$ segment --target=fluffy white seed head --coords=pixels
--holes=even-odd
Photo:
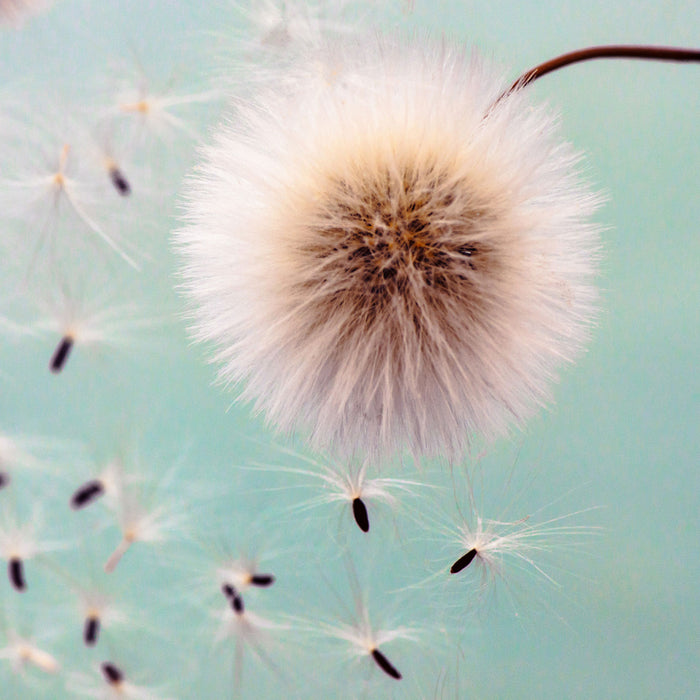
[[[320,91],[317,78],[319,54],[314,53],[307,90],[299,79],[285,96],[262,93],[246,104],[218,132],[188,190],[187,225],[175,235],[185,261],[186,287],[196,312],[195,338],[215,344],[221,381],[242,386],[241,394],[283,431],[305,429],[313,447],[346,457],[387,458],[406,449],[419,456],[460,456],[475,433],[490,439],[525,419],[549,397],[548,388],[560,364],[573,358],[583,343],[596,296],[592,284],[598,248],[597,230],[588,219],[598,201],[580,180],[576,165],[580,157],[558,136],[554,117],[518,92],[494,104],[505,85],[481,61],[462,52],[416,40],[409,46],[381,39],[374,44],[327,50],[326,63],[339,68]]]

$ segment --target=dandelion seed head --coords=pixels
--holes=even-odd
[[[186,286],[196,311],[195,336],[214,344],[222,382],[242,386],[241,398],[252,401],[282,431],[306,431],[313,447],[347,457],[389,458],[407,449],[418,456],[461,456],[476,433],[491,439],[523,421],[549,397],[549,386],[560,364],[573,359],[584,341],[593,311],[597,234],[589,219],[597,201],[577,174],[578,155],[558,136],[554,119],[546,110],[531,106],[520,92],[493,106],[504,85],[482,62],[450,49],[419,42],[411,49],[385,39],[376,45],[333,53],[349,78],[319,93],[316,80],[284,97],[263,93],[220,130],[190,186],[186,226],[176,236],[184,255]]]

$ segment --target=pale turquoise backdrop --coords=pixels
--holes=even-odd
[[[15,493],[0,492],[0,508],[42,506],[49,537],[66,545],[29,569],[30,589],[21,595],[0,582],[5,631],[18,619],[63,665],[58,677],[47,679],[32,669],[17,677],[0,658],[0,698],[72,697],[64,688],[70,672],[93,674],[103,659],[119,659],[136,681],[169,698],[263,697],[478,698],[693,698],[700,688],[700,562],[698,555],[700,436],[700,66],[598,60],[546,76],[529,90],[560,112],[566,137],[585,153],[588,177],[609,199],[596,216],[605,229],[601,275],[602,309],[588,353],[563,372],[554,403],[527,427],[467,464],[484,477],[488,517],[497,518],[515,498],[506,518],[517,520],[545,506],[544,519],[583,510],[570,523],[601,530],[583,537],[576,549],[543,553],[546,569],[559,585],[527,571],[507,570],[497,595],[479,601],[472,587],[431,574],[450,563],[450,548],[432,521],[447,521],[456,501],[445,464],[409,474],[446,490],[424,489],[392,518],[386,512],[366,537],[330,506],[295,514],[288,508],[313,495],[313,490],[271,490],[303,482],[279,472],[241,470],[255,462],[291,466],[302,464],[273,446],[286,444],[213,381],[204,348],[188,346],[167,235],[177,223],[177,193],[183,175],[196,159],[192,139],[180,139],[143,172],[144,189],[157,193],[135,200],[129,225],[152,255],[140,276],[113,263],[116,299],[123,295],[157,317],[172,317],[130,352],[75,353],[62,375],[52,376],[46,367],[57,338],[1,337],[0,432],[61,439],[46,450],[53,472],[27,472]],[[228,3],[165,0],[58,0],[50,11],[16,29],[0,28],[0,104],[84,115],[108,105],[124,68],[140,64],[156,86],[172,80],[174,93],[207,90],[226,70],[237,18]],[[536,63],[573,48],[602,43],[700,44],[700,3],[639,1],[416,2],[414,12],[403,14],[399,3],[369,4],[387,30],[429,33],[478,48],[513,77]],[[154,481],[171,474],[163,489],[187,521],[164,546],[135,545],[107,584],[132,612],[129,623],[109,633],[96,650],[85,650],[66,572],[103,582],[102,564],[119,535],[106,517],[70,512],[66,501],[85,473],[77,444],[100,459],[133,445]],[[207,560],[196,544],[257,552],[279,579],[271,589],[252,593],[249,605],[286,628],[274,632],[269,664],[247,654],[240,688],[233,683],[233,647],[213,644],[215,596],[206,587]],[[392,657],[406,677],[396,684],[367,663],[344,662],[341,647],[315,633],[319,620],[334,621],[351,599],[343,547],[345,543],[374,616],[420,629],[416,643],[399,642]],[[11,251],[4,253],[1,314],[16,318],[26,307],[15,299],[17,273]],[[186,115],[203,139],[220,114],[224,100],[215,100]]]

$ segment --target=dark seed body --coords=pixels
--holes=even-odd
[[[94,616],[88,616],[85,622],[84,629],[84,643],[88,646],[94,646],[98,640],[100,628],[100,621],[98,617]]]
[[[8,576],[11,583],[17,591],[25,591],[27,586],[24,576],[24,569],[22,560],[15,557],[8,560]]]
[[[353,515],[356,522],[360,529],[365,533],[369,531],[369,522],[367,509],[363,501],[359,497],[353,498],[352,505]]]
[[[400,680],[403,676],[401,674],[377,648],[372,651],[372,657],[379,667],[388,675],[396,680]]]
[[[470,564],[477,554],[477,549],[471,549],[465,554],[457,560],[455,561],[450,570],[450,573],[454,574],[458,573],[464,569]]]
[[[273,584],[275,579],[273,575],[269,574],[256,574],[251,577],[250,583],[255,586],[262,587],[267,587]]]
[[[67,360],[74,343],[74,339],[70,336],[67,335],[62,338],[51,359],[50,368],[53,373],[60,373],[64,366]]]
[[[117,685],[123,681],[123,674],[120,669],[110,662],[102,662],[101,669],[105,678],[107,682],[113,685]]]
[[[236,590],[234,586],[228,583],[224,583],[221,588],[223,594],[229,601],[233,610],[238,614],[242,614],[244,611],[244,603],[241,595]]]
[[[6,487],[10,482],[10,475],[6,472],[0,471],[0,490]]]
[[[244,611],[244,605],[242,597],[238,594],[231,599],[232,608],[236,614],[242,614]]]
[[[71,507],[75,510],[83,508],[91,503],[104,494],[104,487],[101,481],[97,480],[91,480],[82,485],[73,495],[70,502]]]
[[[111,181],[119,194],[123,196],[128,196],[131,192],[131,188],[130,184],[120,169],[116,167],[112,167],[109,171]]]

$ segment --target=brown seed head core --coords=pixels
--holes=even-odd
[[[373,173],[364,180],[337,180],[328,186],[314,223],[315,234],[303,252],[314,259],[317,273],[306,280],[306,290],[324,288],[333,295],[325,300],[336,305],[344,295],[344,301],[356,306],[366,322],[398,302],[405,306],[416,306],[414,321],[444,293],[457,296],[478,306],[480,288],[487,277],[493,275],[497,262],[493,243],[484,241],[480,229],[496,216],[469,194],[469,184],[425,162],[397,170],[389,164],[385,170]]]

